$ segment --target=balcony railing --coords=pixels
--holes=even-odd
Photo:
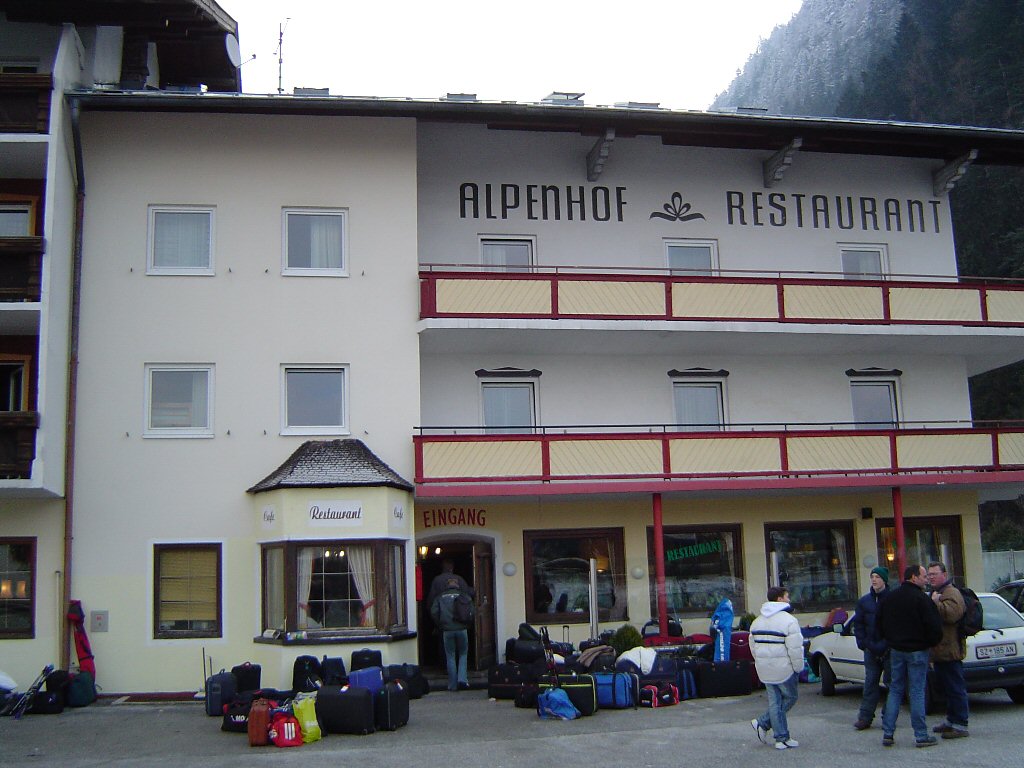
[[[1024,283],[1019,281],[931,276],[888,276],[884,279],[848,279],[836,273],[717,272],[713,275],[670,273],[666,270],[535,267],[520,271],[488,271],[480,266],[420,265],[422,318],[501,318],[767,322],[774,323],[826,323],[896,325],[919,324],[1024,327]]]
[[[0,133],[49,133],[50,103],[53,86],[52,76],[48,74],[25,74],[5,73],[0,75]]]
[[[0,479],[27,479],[31,477],[32,462],[35,456],[36,431],[39,423],[39,414],[35,412],[0,412]]]
[[[26,301],[33,302],[40,300],[42,259],[44,248],[44,240],[40,237],[0,237],[0,302]]]
[[[738,481],[753,479],[784,485],[813,480],[819,483],[857,479],[856,484],[889,484],[920,476],[974,476],[979,481],[995,481],[995,475],[982,480],[979,475],[1024,469],[1024,425],[979,427],[952,422],[922,426],[902,425],[898,428],[862,429],[846,425],[734,425],[723,431],[681,431],[674,425],[543,427],[526,434],[481,434],[482,429],[423,427],[415,438],[415,480],[418,485],[553,484],[584,481],[684,481],[717,480],[723,489]]]

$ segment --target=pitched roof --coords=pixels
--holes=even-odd
[[[357,439],[337,439],[326,441],[306,441],[278,468],[265,478],[251,487],[248,492],[255,493],[283,488],[379,487],[384,486],[411,491],[415,488],[373,453],[363,442]]]

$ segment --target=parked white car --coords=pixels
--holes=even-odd
[[[987,692],[1000,688],[1004,688],[1015,703],[1024,704],[1024,616],[1001,597],[992,593],[979,593],[984,615],[984,629],[967,639],[967,655],[964,661],[965,680],[969,692]],[[824,696],[834,696],[837,683],[864,684],[863,652],[856,646],[852,616],[847,622],[811,640],[808,650],[810,667],[821,677],[821,691]],[[941,695],[936,688],[930,671],[925,700],[931,713]]]

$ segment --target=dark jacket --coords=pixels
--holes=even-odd
[[[467,629],[468,625],[459,621],[455,615],[455,601],[464,594],[467,598],[469,594],[455,587],[443,591],[435,600],[431,606],[431,617],[439,629],[443,632],[461,631]],[[474,611],[470,608],[471,616]]]
[[[903,652],[909,652],[926,650],[938,644],[942,637],[942,626],[938,611],[932,600],[922,589],[912,582],[906,581],[898,588],[892,591],[880,605],[878,616],[878,626],[880,634],[891,648]]]
[[[871,653],[878,657],[883,656],[888,649],[888,645],[878,630],[878,614],[881,603],[891,593],[887,585],[882,591],[876,593],[873,589],[859,599],[854,618],[854,631],[858,648]]]
[[[961,592],[949,580],[947,582],[936,590],[940,596],[937,608],[943,627],[942,641],[932,649],[930,656],[932,661],[944,662],[949,661],[962,661],[966,655],[966,639],[959,634],[959,622],[965,611],[965,603]]]

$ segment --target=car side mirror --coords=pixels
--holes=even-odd
[[[836,623],[832,625],[832,631],[841,635],[845,626],[841,623]]]

